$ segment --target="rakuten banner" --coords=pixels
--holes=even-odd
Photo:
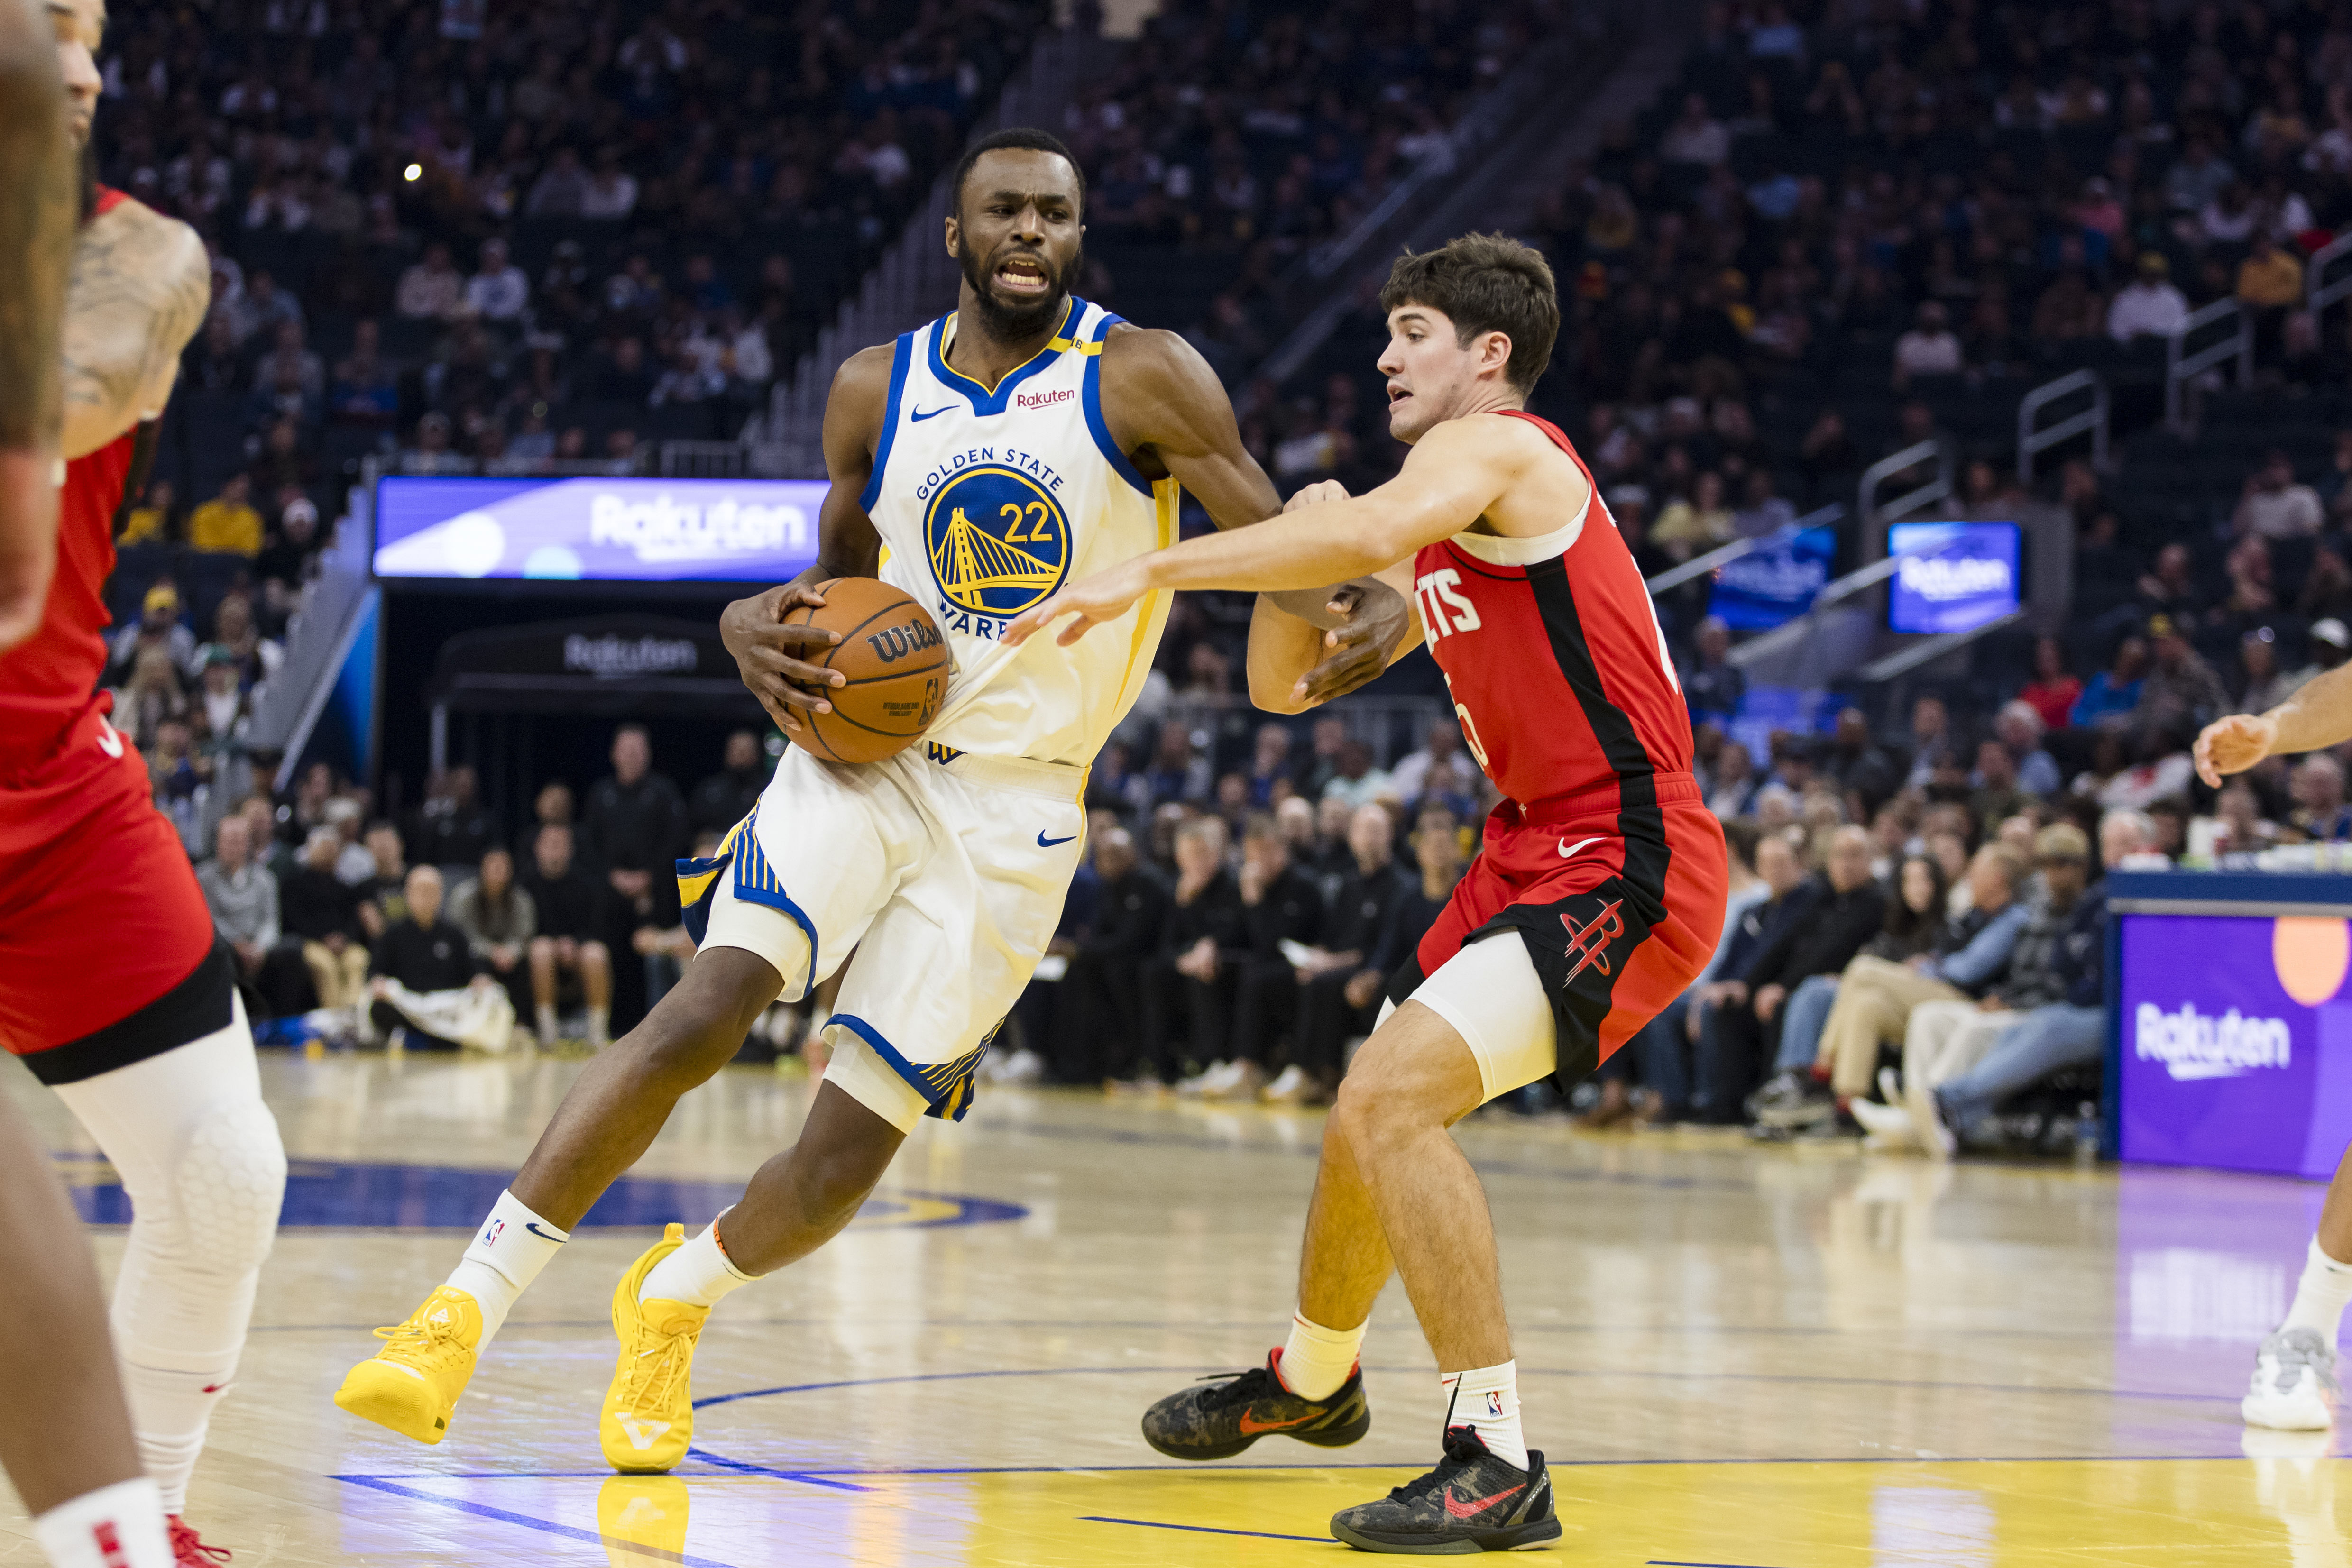
[[[1888,552],[1904,557],[1890,588],[1888,629],[1903,633],[1941,633],[1969,631],[2017,611],[2020,601],[2020,531],[2015,523],[1898,523],[1888,529]]]
[[[2126,1160],[2206,1166],[2321,1177],[2331,1174],[2352,1137],[2352,994],[2341,1000],[2352,935],[2342,918],[2121,915],[2121,1152]]]
[[[826,486],[823,482],[625,478],[496,479],[393,476],[378,482],[374,573],[382,578],[645,581],[785,581],[806,568],[815,557],[819,510]]]

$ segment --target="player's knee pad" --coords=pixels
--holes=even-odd
[[[206,1270],[233,1272],[259,1266],[270,1251],[282,1204],[288,1166],[277,1124],[268,1106],[257,1098],[215,1103],[199,1115],[172,1176],[184,1239]]]

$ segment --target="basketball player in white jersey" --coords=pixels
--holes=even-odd
[[[879,763],[845,768],[790,747],[758,806],[708,861],[681,862],[681,893],[701,947],[684,977],[644,1023],[589,1064],[453,1274],[341,1388],[341,1406],[427,1444],[439,1441],[483,1345],[601,1193],[644,1153],[679,1096],[723,1066],[772,1000],[803,996],[856,950],[827,1029],[835,1053],[797,1144],[755,1174],[741,1201],[689,1241],[677,1225],[623,1275],[612,1301],[620,1357],[599,1421],[604,1456],[623,1472],[667,1471],[685,1456],[691,1437],[690,1358],[709,1311],[728,1291],[804,1257],[848,1223],[921,1117],[961,1118],[985,1045],[1045,953],[1084,849],[1083,771],[1141,691],[1168,610],[1167,595],[1150,596],[1084,649],[1002,645],[1003,626],[1058,586],[1174,541],[1180,482],[1222,527],[1254,523],[1280,510],[1274,487],[1243,448],[1230,405],[1209,367],[1175,334],[1138,329],[1068,292],[1082,250],[1083,179],[1060,142],[1042,131],[1013,130],[982,140],[958,168],[945,241],[964,272],[956,313],[847,361],[834,382],[823,433],[829,477],[817,563],[798,580],[730,607],[722,629],[751,687],[787,732],[824,704],[828,673],[801,662],[835,634],[780,624],[786,611],[822,601],[810,585],[839,576],[879,576],[928,606],[951,645],[955,670],[925,745]],[[1369,581],[1261,601],[1252,630],[1252,670],[1314,668],[1296,689],[1319,699],[1371,678],[1410,624],[1402,596]]]

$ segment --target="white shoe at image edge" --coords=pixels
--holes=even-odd
[[[2329,1427],[2339,1390],[2336,1374],[2336,1352],[2315,1329],[2297,1327],[2278,1330],[2262,1342],[2249,1391],[2241,1404],[2242,1417],[2248,1425],[2281,1430],[2318,1430]]]

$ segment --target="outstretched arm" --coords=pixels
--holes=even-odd
[[[796,737],[801,732],[800,712],[831,712],[821,690],[844,684],[845,676],[805,663],[803,655],[823,652],[839,642],[838,634],[806,625],[786,626],[782,618],[793,609],[825,602],[814,584],[844,577],[874,577],[877,571],[881,539],[863,504],[886,412],[893,350],[876,346],[853,356],[838,371],[827,401],[822,439],[830,484],[820,512],[818,553],[813,565],[790,582],[731,603],[721,616],[721,639],[738,660],[741,679],[782,730]]]
[[[1221,531],[1255,525],[1283,509],[1274,486],[1243,444],[1230,402],[1208,363],[1175,333],[1130,328],[1115,329],[1104,346],[1105,419],[1119,449],[1154,459],[1204,507]],[[1329,576],[1286,592],[1261,595],[1252,619],[1249,664],[1251,693],[1261,706],[1296,711],[1362,685],[1381,674],[1407,616],[1406,603],[1366,574],[1355,580]]]
[[[1057,640],[1072,643],[1096,622],[1116,617],[1144,592],[1160,589],[1286,590],[1383,571],[1409,560],[1419,549],[1469,528],[1505,491],[1521,463],[1502,421],[1465,419],[1436,425],[1415,444],[1397,477],[1361,497],[1311,505],[1255,528],[1194,539],[1134,560],[1066,589],[1012,622],[1003,640],[1016,643],[1064,614],[1078,617]]]
[[[2352,738],[2352,663],[2315,676],[2279,706],[2260,716],[2238,715],[2223,717],[2208,726],[2196,741],[2194,756],[2198,772],[2209,787],[2219,788],[2222,775],[2244,771],[2270,756],[2289,755],[2331,747]]]
[[[104,447],[142,420],[160,414],[171,392],[182,352],[203,322],[210,301],[210,263],[203,245],[190,226],[128,200],[83,226],[74,246],[64,326],[65,455],[70,459]]]
[[[0,653],[26,638],[40,623],[55,564],[57,513],[56,471],[60,440],[59,324],[72,249],[76,206],[62,87],[52,31],[24,0],[0,0]]]

